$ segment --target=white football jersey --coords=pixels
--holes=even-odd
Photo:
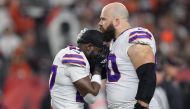
[[[73,82],[74,82],[89,75],[90,69],[89,63],[88,62],[83,52],[80,51],[78,47],[72,46],[68,46],[68,47],[59,51],[57,55],[56,55],[52,66],[51,73],[49,81],[50,92],[51,98],[51,105],[53,109],[83,109],[83,98],[79,93],[74,86]]]
[[[106,91],[108,104],[108,108],[111,109],[118,109],[118,107],[124,107],[124,109],[127,109],[127,105],[132,107],[131,109],[133,109],[134,104],[136,103],[135,97],[137,92],[139,79],[136,73],[136,71],[129,57],[127,52],[128,52],[129,47],[137,43],[145,44],[149,45],[152,49],[152,50],[155,55],[156,49],[155,40],[153,36],[150,31],[146,29],[141,27],[136,27],[138,28],[133,28],[126,30],[122,33],[120,35],[116,40],[111,42],[110,45],[110,53],[108,57],[107,79],[106,87]],[[154,105],[156,103],[150,103],[150,105]]]

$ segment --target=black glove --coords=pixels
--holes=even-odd
[[[105,46],[103,46],[101,52],[95,57],[97,58],[91,59],[88,60],[90,65],[90,72],[92,73],[94,71],[95,67],[101,69],[103,69],[102,72],[106,73],[106,69],[105,71],[107,62],[107,57],[109,54],[109,47]],[[105,74],[104,77],[105,79]]]
[[[149,109],[146,107],[142,106],[137,102],[134,107],[134,109]]]
[[[100,53],[99,52],[99,56],[98,54],[95,60],[95,64],[101,66],[102,67],[106,66],[107,62],[107,58],[110,52],[109,49],[109,47],[105,46],[103,46]]]
[[[101,79],[106,79],[107,78],[106,71],[106,65],[102,64],[102,63],[98,65],[95,65],[95,62],[91,62],[93,61],[89,62],[90,64],[90,71],[92,75],[94,71],[94,70],[99,70],[97,71],[101,72]],[[95,68],[96,66],[96,69]],[[98,69],[98,68],[99,68],[100,69]]]

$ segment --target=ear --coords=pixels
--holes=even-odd
[[[113,21],[113,25],[116,27],[120,25],[120,19],[119,18],[115,18]]]
[[[89,44],[86,44],[86,48],[88,51],[93,49],[93,45],[91,43],[87,43]]]

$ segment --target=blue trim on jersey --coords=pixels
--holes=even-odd
[[[63,63],[68,64],[76,64],[84,66],[87,64],[83,61],[77,60],[63,60],[62,63],[65,64]]]
[[[122,32],[121,32],[119,36],[123,34],[125,32],[130,29],[134,29],[132,28],[127,28],[129,29],[126,29]]]
[[[81,55],[77,54],[66,54],[65,53],[64,58],[73,58],[84,59]]]
[[[145,35],[137,35],[129,39],[129,43],[130,43],[135,40],[139,38],[142,38],[140,39],[145,38],[151,39],[151,36]]]
[[[140,34],[140,33],[144,33],[151,38],[153,36],[151,34],[145,31],[134,31],[130,33],[129,37],[137,33]]]

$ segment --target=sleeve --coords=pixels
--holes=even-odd
[[[83,67],[79,67],[74,65],[70,65],[68,66],[67,67],[67,77],[68,75],[71,79],[73,83],[74,82],[85,77],[89,75],[89,72],[86,72],[86,69]]]
[[[132,44],[142,44],[151,45],[151,43],[153,39],[152,40],[153,36],[150,31],[149,31],[145,29],[141,29],[139,28],[138,30],[134,31],[129,34],[129,38],[128,42]]]
[[[71,65],[82,67],[85,67],[86,65],[85,61],[82,55],[80,54],[65,54],[62,59],[62,64]]]

